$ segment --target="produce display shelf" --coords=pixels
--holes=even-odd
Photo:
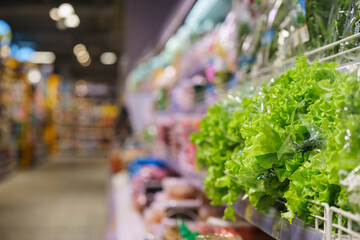
[[[325,51],[331,50],[335,47],[341,47],[341,43],[342,44],[351,40],[360,40],[360,33],[357,33],[350,36],[337,41],[303,53],[299,55],[306,55],[308,57],[308,61],[312,64],[316,61],[323,62],[330,62],[332,61],[337,62],[340,64],[337,68],[338,71],[354,70],[354,68],[360,64],[359,56],[357,53],[360,47],[354,47],[347,50],[340,51],[327,55]],[[270,79],[279,76],[283,72],[293,67],[293,65],[298,55],[279,62],[274,63],[267,66],[263,67],[250,75],[250,80],[254,82],[260,82],[266,79]],[[356,56],[349,57],[348,54],[352,54]],[[318,57],[322,52],[323,57]]]
[[[242,200],[240,196],[235,207],[236,214],[238,215],[276,239],[283,240],[325,240],[325,233],[307,226],[298,219],[293,220],[292,224],[287,220],[280,217],[280,212],[270,207],[268,214],[265,214],[257,211],[247,199]],[[204,186],[203,179],[206,175],[204,173],[187,170],[183,170],[177,163],[176,161],[167,160],[166,162],[167,166],[178,174],[182,176],[189,181],[190,184],[199,190],[204,191]]]
[[[270,208],[268,214],[265,214],[257,211],[253,206],[247,199],[243,200],[244,199],[239,198],[236,205],[234,206],[236,214],[243,218],[252,224],[256,226],[274,238],[280,240],[325,240],[325,234],[319,230],[307,226],[298,219],[293,220],[292,224],[287,220],[281,217],[279,212],[275,208]]]
[[[236,214],[274,238],[278,240],[326,240],[345,239],[360,240],[360,233],[353,230],[351,223],[345,228],[338,224],[332,223],[332,220],[336,215],[339,219],[346,218],[348,222],[355,222],[360,223],[360,215],[353,214],[325,204],[318,205],[323,207],[324,215],[322,216],[313,215],[315,218],[315,228],[306,225],[299,219],[294,218],[291,225],[288,220],[281,217],[281,213],[274,208],[270,208],[267,214],[257,211],[246,197],[246,199],[239,197],[237,202],[234,206]],[[175,161],[167,160],[165,162],[169,168],[181,176],[182,176],[193,186],[204,193],[204,185],[203,180],[205,176],[205,172],[198,172],[189,170],[185,170]]]

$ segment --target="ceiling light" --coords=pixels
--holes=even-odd
[[[85,50],[81,50],[75,55],[78,57],[80,57],[88,55],[88,52]]]
[[[75,14],[70,14],[72,15],[67,16],[65,19],[64,23],[66,27],[71,28],[75,28],[79,26],[80,22],[80,21],[79,17]]]
[[[87,53],[81,56],[78,56],[77,58],[80,63],[84,63],[88,61],[90,58],[89,54],[86,52]]]
[[[91,62],[91,58],[84,44],[77,44],[73,49],[74,54],[75,54],[79,63],[83,66],[89,66]]]
[[[72,5],[68,3],[64,3],[60,5],[58,9],[58,14],[61,18],[65,18],[69,16],[74,13],[74,9]]]
[[[49,15],[51,19],[55,21],[59,21],[61,19],[59,15],[58,14],[58,10],[57,8],[53,8],[49,11]]]
[[[41,73],[39,69],[33,68],[34,69],[30,69],[27,74],[27,79],[29,83],[34,84],[35,84],[41,81],[42,75],[41,77]]]
[[[31,62],[41,64],[50,64],[54,63],[54,62],[56,58],[54,53],[53,52],[43,51],[37,51],[33,53],[30,59]]]
[[[0,20],[0,36],[1,34],[0,41],[0,46],[8,45],[8,47],[11,43],[12,36],[12,32],[10,27],[9,24],[2,20]]]
[[[105,65],[110,65],[114,64],[117,60],[117,57],[115,53],[111,52],[104,52],[100,57],[100,61]]]
[[[89,66],[91,64],[91,60],[89,57],[88,61],[82,63],[80,62],[81,65],[85,67]]]
[[[79,55],[80,52],[85,51],[86,51],[86,48],[84,44],[78,44],[73,48],[73,52],[75,55]]]

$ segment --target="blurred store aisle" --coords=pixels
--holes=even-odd
[[[0,240],[63,240],[67,239],[82,240],[100,240],[104,239],[106,222],[106,186],[107,176],[105,158],[91,157],[59,157],[51,160],[49,164],[41,168],[18,173],[0,182]]]

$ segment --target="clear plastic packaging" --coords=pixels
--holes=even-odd
[[[345,0],[340,2],[341,3],[337,18],[337,30],[340,38],[345,38],[351,36],[360,32],[360,10],[359,12],[360,5],[359,1],[355,0]],[[358,46],[359,40],[356,38],[350,41],[347,41],[341,44],[340,51],[347,50]]]
[[[360,213],[360,165],[353,170],[349,173],[340,171],[340,176],[343,172],[346,177],[342,180],[339,182],[344,186],[345,186],[347,191],[349,204],[351,208],[354,212]]]
[[[288,3],[291,8],[288,8],[288,13],[281,22],[279,26],[278,35],[278,52],[276,53],[276,57],[275,64],[280,64],[288,58],[293,57],[302,53],[305,51],[305,45],[310,39],[310,35],[307,23],[306,22],[306,5],[305,0],[293,0]]]
[[[339,146],[342,143],[342,147],[334,157],[339,163],[339,180],[344,189],[341,196],[339,204],[346,210],[350,210],[354,212],[360,213],[360,107],[360,94],[359,89],[360,83],[359,78],[352,84],[351,88],[346,97],[346,103],[343,109],[343,120],[340,124],[341,128],[338,135]]]
[[[338,57],[337,62],[343,63],[347,63],[350,61],[358,60],[359,56],[359,51],[357,50],[359,46],[359,37],[355,36],[360,33],[360,2],[356,0],[342,0],[340,4],[337,19],[335,32],[337,36],[336,40],[344,40],[339,45],[334,48],[335,49],[334,54],[341,53],[341,57]]]
[[[310,41],[306,45],[307,50],[311,50],[320,47],[337,40],[339,36],[337,36],[335,29],[339,11],[339,5],[340,1],[336,0],[322,1],[310,0],[306,0],[306,20],[310,36]]]

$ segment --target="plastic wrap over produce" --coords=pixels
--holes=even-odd
[[[341,123],[342,127],[339,127],[340,130],[337,136],[337,139],[339,143],[339,147],[338,154],[334,155],[333,161],[339,160],[339,178],[340,182],[344,188],[345,194],[348,199],[349,209],[356,212],[360,212],[360,94],[359,89],[360,85],[359,80],[354,83],[345,100],[345,105],[343,109],[343,119]],[[345,207],[347,203],[344,201]]]
[[[260,211],[267,212],[269,206],[273,206],[282,212],[284,217],[290,220],[296,216],[300,217],[306,222],[310,223],[314,221],[312,214],[320,214],[321,210],[316,203],[325,203],[343,208],[347,210],[349,207],[346,189],[339,181],[339,172],[342,161],[339,157],[339,150],[344,144],[340,142],[337,136],[346,132],[343,128],[343,122],[349,116],[340,109],[345,108],[352,89],[356,89],[357,80],[355,76],[346,74],[336,70],[337,63],[321,63],[317,62],[312,65],[307,64],[306,57],[299,57],[295,63],[295,67],[287,71],[280,76],[252,92],[251,96],[238,95],[231,97],[237,101],[229,102],[229,98],[212,107],[201,123],[200,132],[193,135],[192,140],[197,146],[197,161],[207,167],[207,176],[205,180],[205,191],[214,204],[226,203],[228,207],[225,212],[225,217],[234,219],[234,210],[232,206],[236,201],[239,194],[245,192],[251,203]]]
[[[246,4],[246,1],[239,5],[238,14],[242,16],[253,16],[247,19],[239,18],[238,64],[239,80],[259,80],[258,76],[264,73],[272,70],[274,66],[282,69],[289,62],[293,63],[293,57],[302,54],[309,56],[309,61],[314,62],[320,59],[335,59],[339,63],[346,63],[350,60],[355,60],[359,58],[359,37],[356,35],[360,33],[360,14],[359,9],[360,5],[357,0],[340,0],[318,1],[294,0],[289,1],[279,0],[274,1],[256,1]]]

